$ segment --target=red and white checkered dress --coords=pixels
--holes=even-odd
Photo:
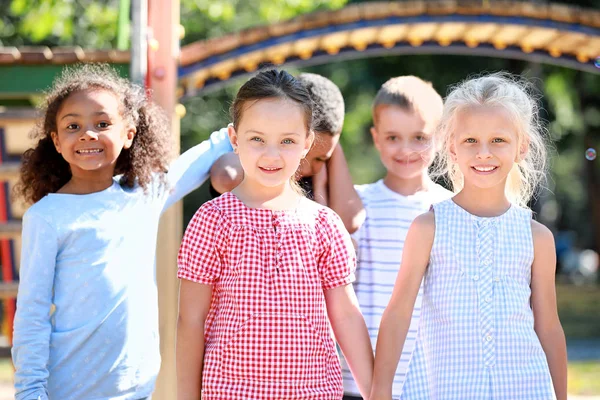
[[[247,208],[234,194],[227,193],[204,204],[193,217],[185,233],[178,258],[178,278],[213,286],[213,297],[205,328],[205,346],[202,398],[226,400],[341,399],[343,391],[341,370],[327,315],[324,290],[352,283],[354,278],[355,254],[348,234],[338,216],[332,210],[303,198],[295,210],[277,211]]]

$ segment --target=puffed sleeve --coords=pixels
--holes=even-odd
[[[351,239],[340,218],[336,213],[329,209],[324,209],[320,214],[317,232],[322,251],[318,261],[321,280],[323,289],[325,290],[349,284],[353,282],[355,278],[354,274],[356,267],[356,255]]]
[[[209,202],[200,207],[188,225],[181,244],[178,256],[178,278],[184,279],[203,284],[212,285],[219,279],[223,262],[224,234],[223,236],[224,224],[224,219],[220,210]]]

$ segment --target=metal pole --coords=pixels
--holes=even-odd
[[[130,79],[137,84],[144,85],[147,73],[148,57],[147,53],[148,21],[148,0],[131,0],[132,10],[131,52],[130,73]]]
[[[120,0],[119,6],[118,23],[117,46],[117,50],[126,50],[129,46],[130,31],[131,27],[130,24],[130,20],[131,0]]]

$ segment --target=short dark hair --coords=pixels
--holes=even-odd
[[[343,97],[338,87],[330,80],[320,75],[309,73],[303,73],[298,76],[298,80],[306,87],[315,105],[314,113],[315,119],[313,126],[315,132],[322,133],[327,133],[331,135],[336,135],[341,133],[343,126],[345,109]]]
[[[278,98],[289,99],[295,102],[304,110],[307,132],[312,131],[313,123],[313,102],[307,90],[302,83],[287,72],[283,70],[270,69],[262,71],[247,81],[239,90],[233,102],[230,110],[234,128],[238,128],[242,116],[245,109],[244,106],[246,102],[270,98]]]

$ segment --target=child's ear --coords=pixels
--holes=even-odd
[[[370,129],[370,133],[371,133],[374,145],[378,151],[380,150],[379,145],[377,138],[377,134],[378,134],[376,129],[373,125]]]
[[[232,124],[228,124],[228,134],[231,145],[235,154],[238,154],[238,144],[239,146],[238,140],[238,136],[236,131]]]
[[[134,138],[137,132],[135,126],[131,125],[127,127],[126,136],[124,144],[124,149],[129,149],[131,146]]]
[[[58,139],[58,136],[56,132],[51,132],[51,134],[50,135],[57,152],[60,154],[61,152],[60,147],[60,143]]]
[[[457,163],[457,157],[455,144],[453,140],[451,140],[449,144],[448,151],[450,155],[452,162]]]
[[[516,156],[515,162],[518,163],[523,160],[526,156],[529,149],[529,142],[528,140],[524,140],[520,145],[518,154]]]
[[[314,131],[310,131],[305,141],[305,145],[304,150],[302,153],[302,158],[305,158],[308,153],[310,150],[314,142],[315,136]]]

